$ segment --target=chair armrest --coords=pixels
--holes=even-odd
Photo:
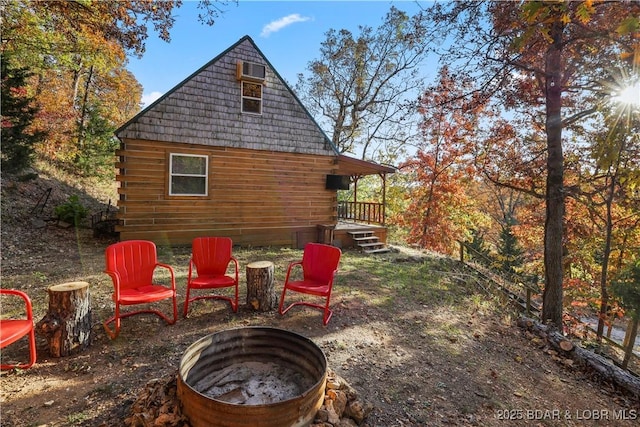
[[[335,279],[336,274],[338,273],[338,269],[337,269],[333,271],[331,277],[329,284],[332,286],[333,286],[333,283]]]
[[[119,300],[120,292],[120,276],[118,272],[114,271],[105,270],[104,273],[110,276],[112,280],[114,288],[114,291],[116,300]]]
[[[156,263],[155,267],[159,267],[167,269],[169,271],[171,279],[171,286],[172,290],[176,291],[175,276],[174,269],[170,265],[163,263],[158,263],[160,262]]]
[[[285,284],[289,282],[289,278],[293,268],[296,266],[302,266],[302,260],[294,262],[293,262],[289,264],[285,280]]]
[[[192,278],[193,270],[194,265],[195,265],[193,261],[193,257],[190,257],[189,261],[188,272],[187,283],[190,283]]]
[[[27,320],[32,320],[33,318],[32,308],[32,304],[30,299],[26,293],[22,291],[11,289],[0,289],[0,294],[7,295],[16,296],[22,299],[25,305],[25,308]]]
[[[232,256],[230,262],[232,262],[234,263],[235,277],[236,282],[238,282],[239,272],[239,264],[236,258]]]

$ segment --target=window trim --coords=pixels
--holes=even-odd
[[[263,110],[264,92],[264,84],[260,82],[242,80],[241,82],[240,91],[241,101],[240,105],[241,109],[241,113],[246,114],[262,115]],[[260,88],[260,98],[253,97],[244,95],[244,87],[245,83],[248,84],[258,85]],[[244,99],[259,101],[259,112],[247,111],[244,110]]]
[[[191,154],[181,153],[169,153],[169,169],[168,196],[185,197],[208,197],[209,168],[208,170],[209,159],[208,155]],[[205,174],[179,174],[173,172],[173,157],[190,157],[205,158]],[[198,193],[173,193],[173,176],[184,176],[189,177],[204,178],[205,182],[204,190],[204,194]]]

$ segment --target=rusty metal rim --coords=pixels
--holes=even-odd
[[[255,326],[228,329],[202,337],[187,348],[181,360],[179,370],[179,381],[194,393],[206,399],[214,401],[220,405],[227,405],[231,407],[245,407],[258,408],[263,407],[276,408],[280,405],[287,406],[291,401],[298,400],[316,392],[326,380],[327,359],[324,353],[312,340],[299,334],[278,328]],[[312,387],[298,396],[270,404],[248,405],[231,403],[219,400],[203,394],[192,387],[191,383],[195,382],[188,377],[192,369],[198,362],[199,368],[214,366],[218,370],[231,364],[249,360],[264,358],[265,354],[276,355],[278,359],[287,361],[303,367],[311,375],[319,377]],[[246,353],[239,357],[235,355],[232,360],[226,352],[236,348],[240,336],[243,349],[250,349],[251,353]],[[254,350],[270,348],[271,353]],[[279,339],[277,348],[273,342],[274,336]],[[215,350],[212,345],[215,341]],[[205,372],[205,368],[199,370]]]

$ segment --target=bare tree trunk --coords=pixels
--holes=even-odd
[[[78,96],[80,80],[82,72],[83,64],[82,58],[79,54],[76,59],[77,59],[77,68],[73,72],[72,95],[71,102],[74,107],[77,107],[77,96]]]
[[[77,147],[81,152],[84,148],[86,137],[86,120],[88,104],[89,91],[92,80],[94,68],[92,64],[89,69],[85,84],[83,98],[82,102],[80,115],[78,120],[78,124]]]
[[[638,325],[640,321],[640,317],[636,318],[633,318],[631,322],[629,322],[630,328],[627,332],[625,339],[626,342],[624,360],[623,358],[622,367],[623,369],[627,369],[628,364],[631,358],[635,344],[638,329]]]
[[[546,73],[545,77],[546,97],[547,169],[546,196],[546,215],[544,241],[545,286],[543,294],[543,302],[542,319],[543,323],[550,323],[562,331],[563,297],[563,269],[562,265],[563,243],[564,203],[562,128],[561,112],[562,102],[562,41],[563,25],[559,19],[552,27],[551,34],[553,42],[546,54]]]
[[[609,296],[607,287],[608,273],[608,266],[611,253],[611,246],[613,223],[611,210],[615,191],[615,177],[610,177],[611,181],[609,191],[606,201],[606,213],[605,236],[605,245],[603,253],[603,259],[601,269],[601,278],[600,282],[601,296],[600,310],[599,315],[597,331],[597,340],[600,344],[604,332],[605,320],[607,319],[608,315]]]

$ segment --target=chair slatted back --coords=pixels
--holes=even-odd
[[[117,243],[111,245],[105,250],[106,266],[106,271],[117,272],[120,278],[120,287],[125,289],[135,287],[141,284],[147,285],[152,283],[154,270],[157,263],[157,255],[156,246],[152,241],[136,240],[130,240]]]
[[[331,279],[335,270],[337,271],[341,255],[341,250],[336,247],[328,245],[316,243],[307,243],[304,248],[302,264],[305,280],[312,280],[323,283],[328,283]]]
[[[198,275],[224,275],[232,256],[232,248],[233,244],[231,239],[227,237],[197,237],[192,242],[192,259],[197,271]]]

